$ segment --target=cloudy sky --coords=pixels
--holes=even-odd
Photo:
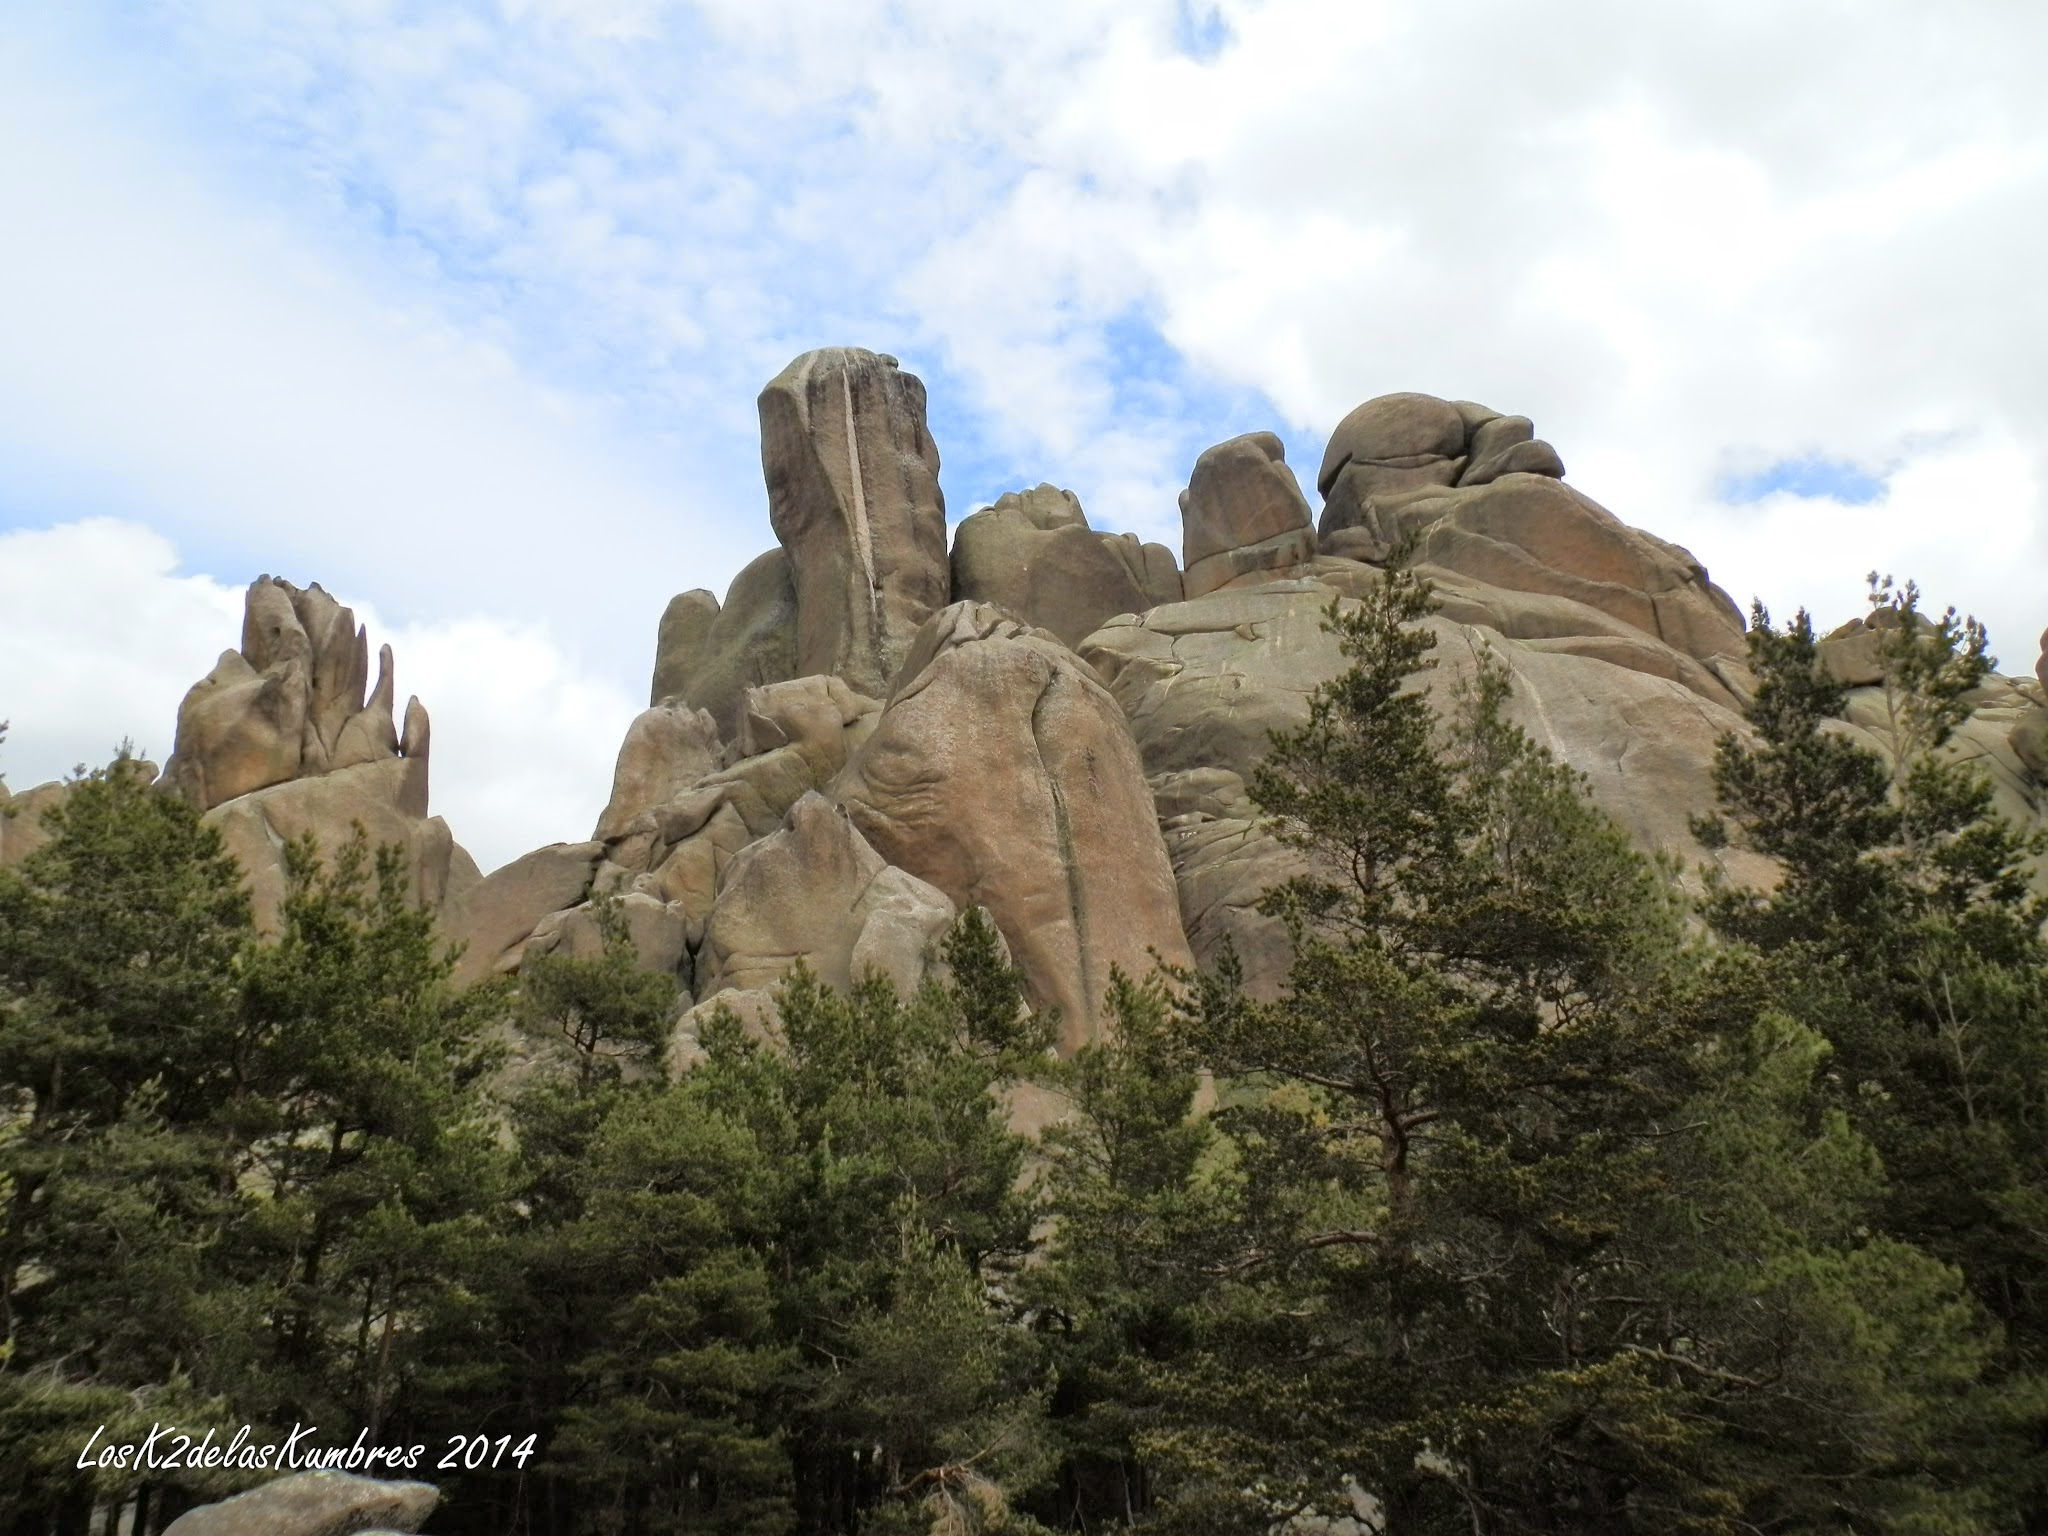
[[[1689,546],[1733,595],[1836,622],[1858,612],[1864,572],[1887,569],[1986,619],[2007,671],[2028,671],[2048,612],[2048,92],[2048,7],[2031,0],[1717,0],[1717,4],[1506,0],[704,0],[138,0],[0,4],[0,717],[12,717],[0,769],[17,790],[104,755],[123,736],[161,757],[183,692],[238,635],[240,590],[260,572],[320,581],[365,617],[435,717],[435,805],[487,868],[539,843],[588,835],[623,727],[645,698],[656,618],[672,593],[725,582],[768,545],[753,398],[793,354],[835,342],[891,351],[927,380],[952,515],[1044,478],[1076,489],[1095,524],[1179,543],[1175,496],[1201,447],[1270,427],[1309,478],[1334,421],[1369,395],[1415,388],[1533,416],[1580,486],[1630,521]]]

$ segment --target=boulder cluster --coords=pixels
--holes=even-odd
[[[532,955],[598,951],[597,897],[617,897],[642,963],[674,974],[693,1000],[675,1048],[687,1058],[701,1011],[715,999],[766,1027],[770,990],[799,960],[840,985],[873,968],[909,988],[937,965],[936,940],[969,905],[989,913],[1040,1006],[1058,1009],[1065,1050],[1096,1036],[1110,972],[1209,961],[1233,944],[1255,991],[1277,987],[1287,964],[1284,936],[1256,905],[1299,857],[1262,824],[1246,788],[1273,732],[1302,721],[1312,691],[1344,666],[1324,615],[1370,590],[1397,548],[1437,586],[1437,664],[1423,682],[1447,700],[1489,652],[1512,672],[1514,719],[1586,778],[1593,794],[1641,844],[1767,881],[1751,854],[1696,845],[1690,818],[1711,807],[1714,742],[1737,730],[1749,690],[1742,613],[1687,551],[1626,524],[1565,481],[1562,460],[1525,417],[1410,392],[1368,400],[1340,422],[1320,463],[1315,512],[1272,433],[1247,433],[1202,452],[1181,495],[1182,551],[1092,528],[1075,493],[1047,484],[1009,493],[947,531],[922,383],[886,355],[836,347],[800,356],[759,397],[763,467],[775,547],[742,569],[725,594],[683,592],[660,618],[649,707],[625,734],[608,803],[587,841],[540,848],[483,878],[426,808],[427,721],[416,699],[396,718],[389,648],[367,697],[367,636],[330,596],[265,577],[250,589],[243,639],[186,698],[165,782],[218,821],[274,909],[280,840],[309,829],[332,841],[354,820],[407,849],[418,890],[466,946],[465,975],[514,971]],[[1988,681],[1954,747],[1984,765],[2008,816],[2039,818],[2048,789],[2048,660],[2039,677]],[[1882,752],[1890,743],[1872,637],[1858,620],[1822,645],[1852,693],[1842,728]]]

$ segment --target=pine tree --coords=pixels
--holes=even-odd
[[[410,901],[399,849],[371,851],[360,829],[325,865],[309,840],[286,849],[291,882],[278,935],[247,962],[238,1060],[248,1088],[234,1106],[250,1151],[246,1178],[266,1197],[238,1231],[235,1259],[267,1321],[237,1389],[241,1400],[269,1422],[364,1426],[376,1439],[403,1410],[413,1341],[427,1308],[445,1303],[502,1192],[503,1167],[481,1090],[498,1056],[484,1032],[502,1003],[494,988],[453,989],[451,957],[436,932],[433,915]]]
[[[1872,604],[1890,761],[1855,744],[1827,720],[1845,707],[1844,691],[1825,677],[1804,613],[1780,634],[1759,609],[1750,637],[1759,686],[1751,742],[1731,737],[1720,745],[1716,785],[1735,832],[1780,861],[1783,879],[1771,894],[1723,889],[1711,911],[1719,931],[1760,948],[1769,991],[1831,1043],[1833,1100],[1880,1153],[1886,1175],[1880,1210],[1886,1232],[1959,1269],[2006,1337],[1971,1433],[1985,1453],[1972,1477],[1999,1483],[2027,1511],[2048,1510],[2048,1471],[2037,1448],[2039,1423],[2048,1422],[2048,1253],[2039,1216],[2048,1211],[2048,1163],[2037,1129],[2048,1058],[2048,951],[2040,932],[2048,904],[2029,887],[2026,869],[2045,844],[2001,819],[1980,769],[1947,749],[1990,665],[1984,631],[1974,621],[1922,616],[1917,589],[1872,577]],[[1796,762],[1824,762],[1828,771],[1789,813],[1773,791]],[[1761,705],[1790,694],[1815,700],[1805,712],[1775,712]],[[1788,813],[1803,820],[1801,838],[1777,835]]]
[[[1811,1080],[1826,1049],[1762,1021],[1749,971],[1707,958],[1687,936],[1671,870],[1640,857],[1587,799],[1583,782],[1506,722],[1507,675],[1485,660],[1444,724],[1408,680],[1429,662],[1428,588],[1398,566],[1358,608],[1330,616],[1353,666],[1313,698],[1307,724],[1278,738],[1255,793],[1315,869],[1270,896],[1296,947],[1287,990],[1270,1004],[1243,996],[1228,965],[1190,987],[1179,1022],[1189,1056],[1218,1074],[1217,1146],[1180,1165],[1170,1188],[1094,1195],[1118,1219],[1199,1200],[1221,1237],[1156,1254],[1147,1298],[1174,1330],[1125,1400],[1165,1525],[1262,1532],[1296,1515],[1352,1516],[1383,1532],[1733,1531],[1897,1516],[1971,1528],[1965,1498],[1941,1472],[1936,1432],[1981,1364],[1985,1342],[1948,1269],[1907,1246],[1865,1240],[1872,1199],[1870,1148],[1845,1121],[1814,1128]],[[1100,1136],[1140,1084],[1092,1096],[1111,1117],[1073,1143]],[[1172,1114],[1158,1113],[1147,1141],[1165,1150]],[[1716,1134],[1731,1111],[1749,1115],[1742,1135]]]
[[[52,839],[0,879],[0,1321],[0,1513],[27,1530],[50,1518],[70,1528],[100,1499],[123,1499],[138,1479],[80,1473],[74,1460],[97,1423],[126,1426],[203,1407],[190,1375],[220,1333],[208,1296],[212,1237],[237,1206],[230,1150],[216,1112],[231,1083],[237,976],[249,939],[249,906],[238,869],[189,806],[154,793],[126,755],[76,783],[45,819]]]

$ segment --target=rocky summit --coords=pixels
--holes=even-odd
[[[309,831],[331,846],[360,821],[373,841],[402,847],[415,894],[465,947],[464,975],[514,972],[531,956],[599,947],[592,898],[616,895],[643,963],[675,975],[691,1000],[678,1050],[714,998],[761,1019],[771,987],[799,961],[840,985],[872,968],[908,987],[935,965],[934,940],[970,905],[989,913],[1040,1007],[1058,1008],[1067,1050],[1097,1035],[1110,972],[1209,961],[1234,944],[1255,992],[1276,988],[1288,962],[1284,938],[1255,905],[1297,858],[1263,826],[1246,787],[1274,732],[1302,721],[1311,692],[1343,666],[1325,615],[1371,589],[1397,547],[1436,585],[1436,664],[1422,683],[1447,697],[1490,650],[1513,674],[1513,719],[1585,776],[1594,797],[1644,846],[1767,884],[1771,873],[1754,855],[1696,844],[1691,819],[1712,807],[1712,756],[1751,692],[1741,610],[1686,550],[1628,524],[1568,483],[1562,458],[1525,416],[1409,392],[1368,399],[1340,422],[1315,473],[1315,510],[1273,433],[1252,431],[1202,452],[1181,495],[1182,551],[1092,527],[1076,494],[1048,483],[1016,491],[960,521],[949,547],[923,384],[887,355],[838,347],[799,356],[762,391],[758,408],[769,521],[780,543],[743,569],[723,596],[686,590],[658,618],[650,702],[621,743],[609,802],[585,842],[543,847],[484,877],[428,808],[429,721],[417,698],[398,713],[390,648],[370,678],[367,635],[327,592],[264,576],[249,588],[242,638],[185,697],[163,783],[219,824],[268,917],[283,894],[282,842]],[[1987,680],[1949,748],[1986,769],[2001,812],[2026,825],[2048,813],[2048,658],[2033,676]],[[1824,639],[1822,654],[1851,692],[1837,729],[1886,754],[1890,727],[1873,635],[1860,619]],[[0,826],[0,863],[19,861],[40,838],[35,814],[64,793],[48,785],[17,796]]]

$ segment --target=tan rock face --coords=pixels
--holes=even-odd
[[[616,761],[611,797],[591,836],[600,842],[619,836],[635,817],[665,803],[719,766],[720,746],[718,727],[709,712],[676,705],[660,705],[643,712],[630,725]]]
[[[1025,622],[1049,630],[1071,646],[1115,614],[1142,612],[1154,604],[1152,588],[1169,575],[1177,596],[1179,576],[1168,550],[1163,572],[1135,537],[1093,532],[1074,493],[1043,484],[1030,491],[1009,493],[962,521],[956,533],[952,559],[953,600],[993,604]]]
[[[836,677],[808,677],[749,689],[743,701],[736,748],[744,758],[786,747],[795,748],[809,766],[814,782],[824,782],[843,767],[851,745],[848,737],[863,734],[862,721],[880,712],[880,702],[858,693]]]
[[[352,615],[317,584],[302,590],[279,578],[264,576],[246,594],[241,649],[223,653],[213,670],[189,691],[179,710],[176,745],[164,773],[168,784],[202,811],[264,787],[404,756],[426,757],[427,721],[415,698],[407,708],[407,737],[416,749],[408,753],[393,720],[394,669],[390,648],[382,647],[377,687],[366,702],[368,637]]]
[[[857,349],[832,348],[801,355],[768,385],[759,399],[763,465],[772,524],[794,570],[797,614],[797,675],[836,675],[864,693],[880,694],[920,624],[949,598],[944,511],[938,484],[939,453],[927,430],[923,382],[899,369],[894,359]]]
[[[1506,416],[1471,402],[1451,402],[1420,394],[1401,393],[1366,401],[1340,422],[1327,447],[1317,482],[1327,502],[1318,527],[1327,553],[1352,553],[1333,548],[1327,540],[1342,530],[1373,522],[1371,509],[1435,491],[1489,484],[1511,473],[1561,478],[1565,469],[1554,448],[1533,436],[1533,426],[1526,417]]]
[[[1269,431],[1239,436],[1207,449],[1197,458],[1189,484],[1178,499],[1183,522],[1183,559],[1190,578],[1204,561],[1228,552],[1310,529],[1312,521],[1308,505],[1285,461],[1282,442]]]
[[[287,889],[282,845],[308,833],[317,839],[324,853],[332,854],[361,823],[373,849],[388,844],[402,848],[412,900],[441,912],[460,901],[480,877],[474,862],[456,843],[442,818],[427,818],[427,764],[424,760],[392,758],[266,787],[216,806],[202,819],[220,829],[226,846],[249,877],[254,913],[260,930],[274,927]]]
[[[240,650],[224,652],[212,671],[188,692],[179,709],[175,749],[160,782],[207,814],[248,874],[259,927],[274,924],[285,892],[282,843],[308,833],[331,855],[361,822],[373,847],[392,843],[403,849],[414,900],[444,913],[479,877],[473,861],[453,840],[445,823],[428,815],[430,722],[417,697],[407,701],[402,732],[395,718],[395,662],[389,646],[380,647],[376,683],[366,699],[369,641],[352,613],[316,584],[304,589],[265,575],[246,593]]]
[[[635,891],[619,895],[619,911],[641,967],[675,977],[688,989],[688,923],[682,914],[651,894]],[[551,915],[538,924],[523,948],[521,958],[555,953],[579,959],[598,959],[605,953],[604,935],[592,906],[585,904]]]
[[[1548,600],[1563,600],[1586,612],[1579,622],[1595,633],[1612,632],[1611,618],[1638,634],[1703,663],[1743,655],[1743,624],[1739,610],[1686,551],[1629,527],[1575,489],[1547,476],[1517,473],[1480,486],[1410,493],[1371,501],[1361,513],[1362,521],[1325,540],[1329,553],[1377,560],[1407,533],[1420,536],[1415,560],[1430,572],[1480,592],[1524,595],[1553,616],[1564,613]],[[1502,598],[1501,623],[1512,630],[1522,598]]]
[[[1117,703],[1064,645],[985,606],[958,604],[934,616],[919,634],[880,722],[836,783],[836,797],[860,832],[884,859],[926,880],[961,906],[978,903],[990,912],[1028,980],[1034,1003],[1061,1009],[1063,1046],[1071,1050],[1098,1035],[1111,966],[1139,975],[1152,969],[1152,950],[1171,963],[1187,958],[1174,885],[1136,747]]]
[[[797,676],[797,630],[794,576],[788,554],[779,548],[756,558],[734,578],[722,607],[701,589],[673,599],[660,627],[650,703],[678,702],[709,711],[727,740],[734,735],[741,700],[747,688]]]
[[[301,766],[308,694],[304,662],[295,658],[276,664],[270,672],[258,673],[238,651],[224,652],[209,675],[189,691],[179,710],[175,751],[168,768],[172,783],[202,810],[245,793],[295,778]]]
[[[416,1533],[438,1502],[439,1492],[429,1483],[377,1480],[339,1472],[310,1472],[281,1477],[227,1500],[193,1508],[167,1526],[163,1536],[335,1536],[348,1532]]]
[[[650,690],[650,706],[685,696],[685,689],[696,667],[701,664],[712,629],[721,612],[721,604],[714,592],[699,588],[676,595],[665,609],[658,625],[655,664]]]
[[[1297,580],[1217,593],[1109,626],[1084,642],[1081,651],[1125,711],[1154,791],[1191,944],[1199,961],[1212,962],[1227,936],[1245,959],[1248,985],[1270,994],[1283,980],[1287,956],[1282,936],[1252,909],[1259,894],[1298,869],[1297,856],[1264,832],[1242,788],[1270,748],[1270,733],[1304,721],[1310,692],[1346,665],[1323,620],[1337,589],[1321,581]],[[1513,671],[1517,690],[1509,712],[1531,735],[1588,776],[1594,797],[1645,845],[1673,849],[1691,862],[1707,856],[1690,838],[1689,815],[1712,806],[1711,768],[1714,742],[1741,724],[1736,712],[1671,679],[1562,647],[1575,642],[1511,640],[1490,626],[1439,616],[1429,622],[1439,637],[1436,666],[1423,681],[1445,709],[1459,680],[1472,676],[1480,646],[1490,646]]]
[[[576,844],[554,844],[533,851],[479,879],[452,908],[448,920],[449,937],[465,946],[455,977],[460,983],[482,978],[497,970],[502,960],[533,933],[544,917],[580,904],[588,894],[605,846],[595,841]]]
[[[907,996],[922,981],[934,946],[954,920],[955,906],[941,891],[903,870],[889,866],[839,808],[812,792],[794,804],[782,829],[742,850],[733,860],[708,919],[699,960],[700,995],[707,998],[727,989],[760,990],[773,986],[801,960],[830,985],[845,989],[870,969],[883,973]]]

